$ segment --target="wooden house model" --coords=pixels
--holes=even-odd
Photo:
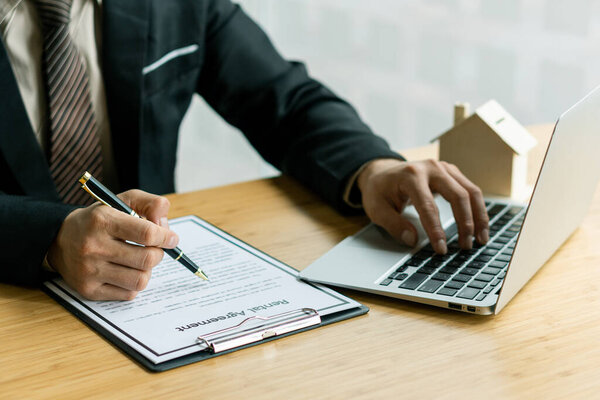
[[[496,195],[522,199],[526,194],[527,154],[537,143],[534,137],[501,106],[494,100],[490,100],[475,110],[473,114],[469,116],[469,105],[465,103],[455,105],[453,127],[432,141],[439,140],[439,159],[454,164],[473,182],[479,186],[486,195]]]

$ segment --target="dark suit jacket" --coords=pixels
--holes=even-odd
[[[279,55],[263,32],[240,8],[225,0],[103,0],[102,65],[115,158],[121,190],[136,188],[159,194],[174,191],[174,169],[179,126],[194,93],[198,93],[227,121],[240,129],[268,162],[312,188],[333,205],[343,209],[342,191],[347,178],[363,163],[376,157],[397,157],[383,140],[373,135],[351,107],[321,84],[310,78],[302,64],[286,61]],[[33,285],[44,278],[40,265],[63,220],[73,208],[60,203],[48,169],[47,162],[34,136],[4,46],[0,46],[0,281]],[[147,74],[142,70],[176,49],[189,49]]]

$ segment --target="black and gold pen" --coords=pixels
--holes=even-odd
[[[108,206],[136,217],[141,218],[139,215],[113,193],[92,176],[87,170],[80,179],[79,181],[82,185],[82,188],[88,192],[95,199]],[[200,268],[188,257],[184,254],[182,250],[177,247],[173,249],[163,249],[164,252],[183,265],[193,273],[204,280],[208,280],[208,278]]]

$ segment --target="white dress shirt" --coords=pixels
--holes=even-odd
[[[42,72],[43,39],[38,15],[33,0],[0,0],[0,35],[4,43],[30,123],[40,146],[46,151],[48,144],[48,127],[46,90]],[[106,103],[106,99],[99,58],[101,46],[101,0],[73,0],[71,12],[70,34],[76,47],[82,56],[88,72],[90,93],[98,128],[103,158],[104,183],[110,188],[117,188],[116,176]]]

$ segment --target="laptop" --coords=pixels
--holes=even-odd
[[[435,254],[419,221],[417,212],[411,206],[405,209],[405,214],[417,228],[421,242],[413,249],[397,243],[380,227],[370,224],[356,234],[347,238],[302,271],[299,277],[309,281],[374,293],[469,313],[487,315],[498,314],[515,295],[544,264],[581,223],[588,210],[600,176],[600,163],[597,158],[600,147],[600,86],[560,116],[555,126],[529,204],[519,203],[500,198],[485,198],[490,221],[490,240],[484,247],[475,243],[473,249],[466,251],[460,249],[457,243],[457,230],[450,206],[442,197],[436,197],[441,222],[446,232],[449,252],[444,256]]]

